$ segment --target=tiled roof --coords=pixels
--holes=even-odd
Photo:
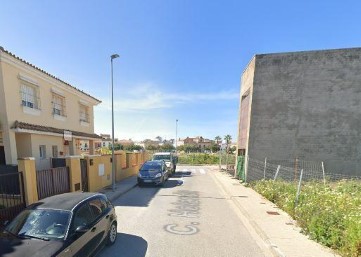
[[[44,126],[31,124],[17,121],[15,121],[14,125],[10,128],[15,129],[21,129],[37,131],[47,132],[59,134],[64,134],[64,130],[71,131],[73,136],[85,137],[90,138],[98,139],[102,138],[99,135],[95,134],[86,133],[82,132],[69,130],[65,129],[61,129],[57,128]]]
[[[24,60],[12,53],[7,50],[5,50],[1,45],[0,47],[0,51],[1,51],[8,54],[9,55],[24,63],[45,74],[58,81],[65,84],[70,87],[76,90],[100,103],[102,102],[98,99],[92,96],[77,88],[62,80],[49,73],[34,65]]]

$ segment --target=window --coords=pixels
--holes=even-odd
[[[65,107],[65,98],[63,96],[53,93],[52,97],[52,101],[53,113],[54,115],[65,116],[66,116]]]
[[[84,122],[88,122],[89,124],[89,107],[85,105],[81,104],[80,105],[80,121]]]
[[[94,199],[89,202],[90,209],[92,210],[94,217],[99,218],[105,210],[107,208],[104,206],[104,202],[103,202],[99,199]]]
[[[44,145],[40,145],[39,148],[40,155],[40,159],[45,159],[46,157],[46,146]]]
[[[64,238],[66,233],[66,227],[68,226],[71,212],[63,210],[41,209],[29,209],[22,212],[9,224],[7,228],[9,232],[15,235],[28,236],[39,237],[43,238],[46,230],[46,238],[53,240],[60,240]]]
[[[52,147],[52,154],[53,158],[57,158],[58,156],[58,146],[54,145]]]
[[[71,231],[74,232],[78,226],[87,226],[91,224],[93,220],[92,214],[87,203],[84,203],[76,212],[74,215],[73,222],[71,227]]]
[[[38,96],[38,89],[35,87],[23,84],[22,86],[21,84],[21,92],[20,90],[22,102],[22,106],[35,109],[40,109],[40,102]]]

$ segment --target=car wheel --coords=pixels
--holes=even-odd
[[[117,223],[115,222],[114,221],[111,225],[109,230],[106,244],[109,245],[111,245],[115,243],[117,236]]]

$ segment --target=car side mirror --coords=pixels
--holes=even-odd
[[[88,231],[88,228],[86,226],[80,225],[82,226],[78,226],[75,231],[77,233],[84,233]]]

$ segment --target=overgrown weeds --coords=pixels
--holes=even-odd
[[[296,206],[295,202],[297,190],[297,184],[284,181],[279,181],[263,180],[250,183],[255,190],[287,212],[295,219],[305,234],[309,235],[313,239],[322,244],[336,250],[344,256],[351,257],[361,257],[361,181],[354,180],[348,181],[330,182],[325,185],[318,182],[308,182],[302,184],[300,196]]]

